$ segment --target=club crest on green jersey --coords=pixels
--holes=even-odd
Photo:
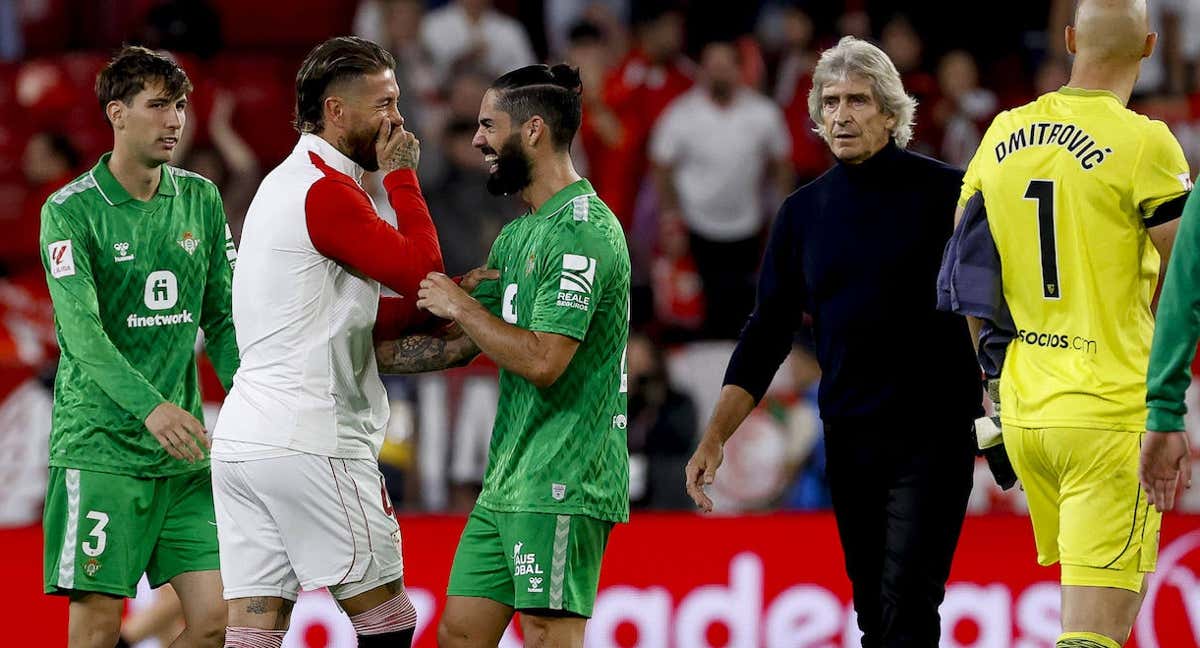
[[[182,239],[178,241],[181,246],[189,255],[193,255],[197,248],[199,242],[190,231],[186,231],[183,235]]]

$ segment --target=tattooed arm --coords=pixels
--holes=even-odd
[[[456,323],[446,328],[435,332],[409,335],[393,340],[378,341],[375,346],[377,363],[380,372],[404,374],[434,371],[464,365],[480,353],[480,349],[463,331]]]

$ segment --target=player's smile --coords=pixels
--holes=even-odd
[[[488,146],[484,146],[480,150],[483,155],[484,160],[488,165],[488,172],[492,174],[497,173],[499,166],[499,155],[495,150]]]

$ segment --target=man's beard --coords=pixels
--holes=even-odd
[[[345,142],[349,152],[348,157],[368,172],[375,172],[380,168],[375,146],[378,135],[378,128],[372,129],[368,126],[358,131],[347,133]]]
[[[531,162],[521,150],[519,134],[513,134],[509,139],[505,141],[498,153],[497,170],[489,175],[486,185],[487,190],[492,194],[498,196],[502,195],[507,196],[520,192],[532,182]],[[489,150],[484,150],[484,154],[490,154]]]

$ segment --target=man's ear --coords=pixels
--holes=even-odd
[[[124,118],[127,107],[121,100],[112,100],[105,106],[105,112],[110,122],[115,128],[119,130],[124,128]]]
[[[323,101],[322,109],[325,123],[341,126],[345,113],[345,104],[342,98],[335,95],[331,95],[326,97]]]
[[[542,138],[548,136],[545,122],[540,116],[535,115],[522,126],[526,140],[530,147],[536,147]]]

